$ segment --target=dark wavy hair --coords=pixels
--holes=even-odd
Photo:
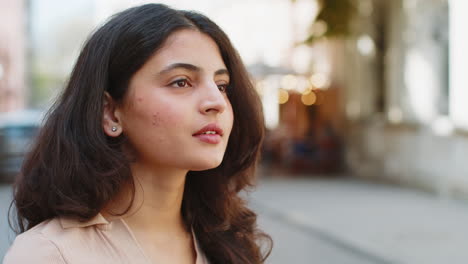
[[[66,87],[48,113],[41,130],[30,152],[26,157],[14,186],[14,199],[11,206],[16,208],[16,229],[18,233],[24,232],[45,220],[60,216],[73,217],[84,221],[96,216],[129,182],[135,195],[135,186],[130,168],[131,159],[123,153],[124,135],[113,139],[104,133],[102,126],[105,92],[109,93],[114,101],[121,102],[126,95],[130,79],[163,45],[168,36],[181,29],[193,29],[208,35],[217,43],[223,60],[230,74],[231,86],[228,95],[234,111],[234,123],[224,159],[219,167],[203,171],[190,171],[187,176],[182,206],[182,213],[186,224],[192,226],[202,249],[212,263],[263,263],[271,251],[272,239],[257,228],[255,213],[246,206],[246,201],[239,196],[239,192],[253,186],[255,168],[264,134],[263,118],[260,102],[241,60],[225,33],[212,21],[200,13],[172,9],[162,4],[147,4],[125,10],[117,14],[91,35],[83,47]]]

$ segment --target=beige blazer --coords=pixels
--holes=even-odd
[[[3,264],[20,264],[24,263],[51,264],[97,263],[101,264],[108,263],[116,264],[120,263],[151,264],[150,260],[145,254],[128,225],[120,218],[109,222],[100,214],[89,221],[81,222],[75,220],[62,218],[56,218],[49,220],[43,222],[29,230],[17,236],[13,244],[8,251],[3,261]],[[196,264],[209,264],[206,257],[200,249],[196,237],[192,231],[194,244],[197,253]]]

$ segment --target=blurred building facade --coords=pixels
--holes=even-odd
[[[463,37],[462,29],[468,22],[465,18],[468,6],[466,1],[454,0],[398,0],[392,1],[378,0],[358,1],[364,5],[352,22],[354,26],[352,37],[337,41],[333,53],[341,55],[335,57],[335,65],[348,65],[346,70],[342,66],[334,68],[337,83],[343,88],[344,98],[341,105],[347,121],[345,132],[347,147],[346,160],[350,169],[360,176],[394,181],[435,191],[442,195],[468,195],[468,167],[464,162],[464,157],[468,155],[468,134],[466,129],[468,121],[468,106],[465,102],[468,88],[468,80],[464,72],[467,68],[466,51],[460,47],[468,45],[467,37]]]
[[[25,39],[26,37],[26,16],[25,1],[21,0],[12,1],[10,0],[0,0],[0,112],[11,111],[24,108],[26,101],[25,67],[26,45]]]

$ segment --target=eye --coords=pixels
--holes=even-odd
[[[184,79],[178,79],[174,81],[171,84],[170,82],[170,86],[180,88],[190,87],[192,86],[187,79],[183,78]]]
[[[218,86],[219,90],[223,93],[226,93],[228,89],[229,85],[230,84],[219,84]]]

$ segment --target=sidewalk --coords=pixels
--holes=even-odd
[[[269,218],[282,222],[284,227],[293,228],[356,256],[360,256],[368,261],[363,263],[434,264],[448,263],[453,264],[468,264],[468,202],[441,199],[433,195],[415,190],[349,179],[284,179],[263,179],[259,184],[256,191],[252,193],[250,199],[252,204],[259,212],[259,220]],[[272,233],[274,240],[277,229],[269,230],[266,226],[264,231]],[[273,250],[286,252],[288,248],[277,248]]]

